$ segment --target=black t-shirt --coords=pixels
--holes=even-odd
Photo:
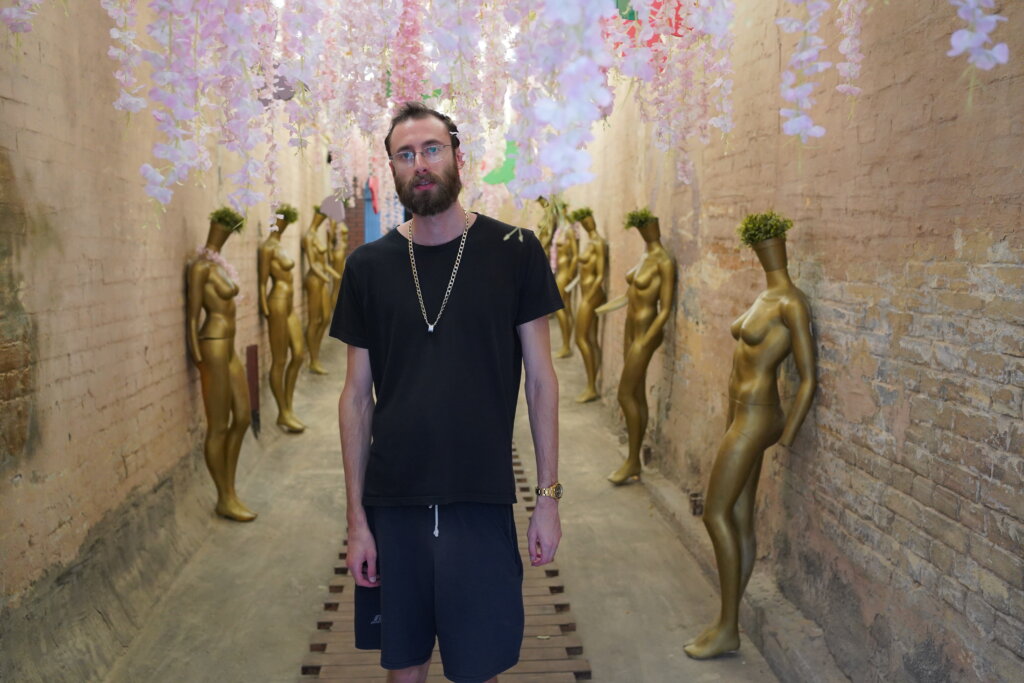
[[[368,349],[376,398],[363,501],[367,505],[443,504],[453,502],[514,503],[516,499],[511,459],[512,431],[522,372],[522,350],[516,327],[563,307],[546,257],[535,235],[479,214],[468,232],[462,260],[447,306],[434,331],[429,333],[420,310],[409,262],[407,238],[396,230],[355,250],[348,258],[330,334],[348,344]],[[429,320],[435,320],[449,281],[461,238],[436,246],[415,245],[416,266]]]

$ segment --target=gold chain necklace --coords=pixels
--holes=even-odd
[[[428,333],[432,333],[439,321],[444,311],[455,281],[461,260],[468,233],[470,218],[468,212],[464,211],[465,217],[465,225],[451,276],[438,314],[433,323],[429,321],[425,307],[418,276],[413,247],[413,223],[410,221],[408,247],[412,273],[419,305]]]

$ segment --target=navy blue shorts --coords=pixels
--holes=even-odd
[[[524,631],[522,588],[523,567],[519,552],[512,506],[474,503],[453,503],[436,506],[367,506],[367,518],[377,546],[380,588],[355,588],[355,633],[357,649],[381,649],[381,667],[392,670],[419,665],[429,660],[437,639],[446,678],[457,683],[475,683],[488,680],[517,664]]]

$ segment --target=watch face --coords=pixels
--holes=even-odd
[[[561,483],[556,483],[553,488],[552,491],[556,499],[560,499],[563,494],[563,487]]]

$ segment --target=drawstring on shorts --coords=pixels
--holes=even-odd
[[[434,518],[435,523],[433,533],[433,537],[439,537],[439,505],[435,504],[427,507],[432,507],[434,510]]]

